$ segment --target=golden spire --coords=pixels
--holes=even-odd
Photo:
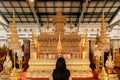
[[[104,42],[108,41],[107,40],[106,28],[104,22],[104,11],[102,11],[102,21],[101,26],[100,37],[100,41]]]
[[[53,23],[55,26],[55,35],[63,34],[64,32],[64,26],[66,23],[66,17],[62,15],[62,11],[58,3],[57,15],[53,18]]]
[[[65,18],[62,14],[62,11],[60,7],[60,5],[57,10],[57,14],[56,15],[53,19],[53,23],[59,22],[62,21],[65,25],[66,21],[66,16]]]
[[[101,27],[105,29],[104,18],[104,9],[102,12],[102,23]]]
[[[61,17],[62,13],[62,10],[60,6],[60,2],[58,0],[57,4],[58,6],[57,11],[57,15],[60,15]]]
[[[60,7],[60,4],[58,4],[57,15],[61,16],[62,15],[62,11]]]
[[[106,71],[104,66],[103,65],[101,72],[98,74],[101,76],[107,76],[108,75]]]
[[[98,49],[103,50],[110,50],[110,42],[108,37],[107,37],[105,24],[104,23],[104,11],[102,11],[102,18],[101,29],[99,39],[100,40],[96,43],[98,44]]]
[[[14,9],[13,11],[13,17],[12,21],[13,19],[11,30],[12,33],[17,33],[16,24],[16,19]]]
[[[16,50],[20,49],[21,45],[20,41],[19,43],[19,38],[17,33],[16,20],[15,14],[13,9],[13,20],[11,28],[10,40],[11,39],[9,43],[8,42],[9,46],[9,49]],[[17,46],[14,46],[15,45]]]
[[[60,33],[59,36],[59,38],[57,48],[58,55],[60,56],[62,50],[62,46],[60,37]]]

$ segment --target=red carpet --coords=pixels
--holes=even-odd
[[[49,78],[32,78],[29,80],[49,80]]]

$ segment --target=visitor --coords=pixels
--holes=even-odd
[[[69,80],[70,75],[70,71],[66,68],[66,63],[64,58],[61,57],[57,59],[56,66],[54,70],[53,71],[53,75],[52,73],[53,80]]]

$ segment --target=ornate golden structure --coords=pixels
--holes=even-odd
[[[90,65],[89,58],[89,43],[87,35],[87,33],[82,37],[76,33],[75,32],[65,33],[64,31],[64,27],[66,22],[66,18],[62,15],[61,10],[59,7],[57,14],[53,19],[53,22],[55,26],[55,30],[54,34],[52,34],[44,32],[40,33],[41,34],[36,37],[35,36],[37,42],[32,42],[34,41],[32,38],[31,44],[31,48],[29,49],[32,49],[30,55],[31,53],[30,57],[31,57],[29,61],[29,67],[27,71],[27,77],[38,77],[42,76],[41,73],[44,73],[44,77],[46,75],[51,75],[56,63],[56,59],[60,56],[64,57],[66,59],[67,67],[71,72],[71,76],[88,77],[92,77],[92,71],[89,66]],[[32,57],[34,56],[37,56],[37,58]],[[80,40],[83,39],[83,42]],[[37,52],[37,54],[32,54],[35,53]],[[34,50],[36,48],[37,51]],[[84,57],[83,59],[83,55],[84,53]],[[39,46],[38,44],[39,42]],[[71,28],[72,30],[72,27]]]
[[[99,72],[99,76],[100,80],[103,78],[104,80],[108,80],[108,75],[105,69],[104,64],[104,51],[108,50],[106,51],[110,50],[110,42],[107,36],[106,32],[106,28],[104,22],[104,11],[102,11],[102,19],[101,28],[99,40],[97,43],[97,49],[101,51],[102,49],[102,62],[103,66],[102,64],[102,69],[100,73]]]
[[[29,63],[29,67],[27,71],[27,75],[25,76],[30,77],[42,77],[42,75],[44,72],[45,76],[51,76],[53,69],[55,69],[56,61],[55,59],[30,59]],[[92,73],[91,69],[89,67],[90,63],[88,59],[66,59],[67,68],[70,70],[71,74],[71,76],[82,77],[92,77],[93,76]]]
[[[81,39],[81,36],[76,33],[75,32],[71,34],[72,33],[65,33],[64,27],[66,23],[66,18],[62,15],[61,10],[59,7],[57,14],[53,19],[53,23],[55,26],[55,32],[52,34],[44,32],[40,33],[40,34],[37,38],[39,42],[41,45],[40,45],[38,53],[48,53],[46,52],[53,53],[57,53],[57,49],[56,49],[59,38],[59,34],[61,37],[62,50],[61,53],[63,53],[74,52],[79,53],[79,45],[78,45]]]
[[[102,19],[101,28],[100,35],[99,39],[100,39],[97,43],[98,46],[96,47],[100,50],[110,50],[110,42],[108,37],[107,37],[105,24],[104,23],[104,12],[102,12]]]
[[[19,50],[21,47],[21,43],[19,42],[19,38],[17,33],[16,20],[14,12],[13,13],[13,21],[11,29],[10,39],[12,39],[8,42],[9,46],[8,44],[10,50]]]
[[[14,57],[14,67],[10,77],[11,80],[15,80],[13,79],[17,80],[18,78],[18,73],[16,69],[16,60],[15,62],[16,58],[16,55],[15,57],[16,50],[20,50],[21,48],[21,43],[19,42],[19,38],[17,32],[16,22],[16,18],[14,12],[13,13],[13,21],[11,29],[10,39],[12,39],[8,42],[9,46],[9,49],[13,51]]]

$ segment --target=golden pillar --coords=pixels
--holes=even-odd
[[[58,57],[61,57],[62,47],[60,36],[60,35],[59,33],[59,38],[57,46]]]

